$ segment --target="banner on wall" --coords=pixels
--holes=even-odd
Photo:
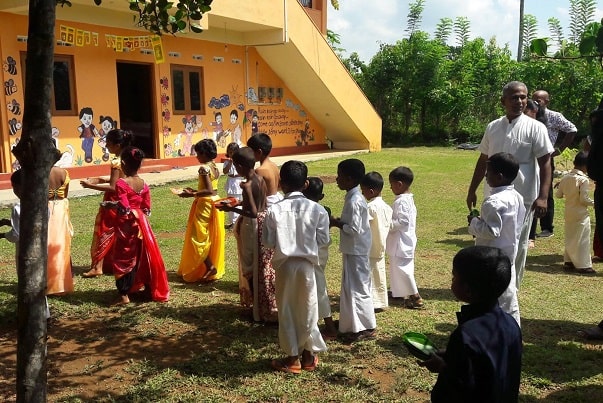
[[[122,52],[126,49],[133,50],[141,48],[153,48],[156,63],[161,63],[165,61],[161,40],[159,36],[152,37],[147,35],[143,36],[125,36],[105,34],[106,47],[111,48],[118,52]],[[95,46],[99,46],[99,33],[95,32],[78,29],[65,25],[60,25],[59,32],[59,36],[60,40],[70,45],[81,47],[90,45]]]
[[[151,37],[152,48],[153,50],[155,62],[157,64],[166,62],[165,61],[165,59],[162,44],[161,37],[156,35],[156,36]]]

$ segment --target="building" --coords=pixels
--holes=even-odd
[[[110,156],[104,142],[104,134],[113,127],[133,130],[136,143],[154,163],[170,166],[197,164],[192,152],[192,144],[204,138],[212,138],[217,141],[220,154],[232,140],[243,144],[254,132],[264,132],[271,136],[276,156],[327,149],[330,143],[339,149],[367,149],[377,152],[381,146],[381,119],[325,41],[327,0],[302,1],[306,6],[295,0],[215,1],[200,23],[205,30],[199,34],[187,31],[176,36],[166,35],[155,37],[137,26],[128,7],[129,0],[106,0],[98,7],[90,0],[71,0],[73,7],[57,7],[52,133],[58,148],[65,152],[63,163],[74,178],[90,175],[88,168],[106,164]],[[0,96],[0,172],[9,173],[18,165],[10,149],[19,141],[21,129],[29,2],[25,0],[1,0],[0,5],[0,53],[4,90]]]

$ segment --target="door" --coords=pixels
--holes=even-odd
[[[141,149],[144,153],[146,158],[156,158],[157,140],[157,131],[153,123],[153,109],[152,70],[153,66],[149,64],[117,62],[117,75],[118,91],[119,113],[121,121],[118,123],[118,127],[125,130],[130,130],[134,135],[133,145]]]

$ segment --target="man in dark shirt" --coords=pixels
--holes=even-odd
[[[511,276],[511,264],[509,258],[498,248],[483,246],[471,246],[458,252],[453,261],[452,281],[451,290],[459,300],[470,303],[463,306],[457,314],[459,325],[452,333],[445,352],[433,354],[431,358],[421,363],[431,371],[440,373],[431,393],[432,402],[518,402],[521,369],[522,341],[521,331],[515,320],[508,314],[502,311],[498,305],[497,299],[508,286]]]

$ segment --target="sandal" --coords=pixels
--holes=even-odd
[[[582,331],[579,331],[579,334],[590,340],[603,340],[603,329],[602,329],[597,326],[597,327],[590,328]]]
[[[282,359],[271,360],[271,367],[277,371],[294,374],[297,375],[301,373],[302,368],[301,364],[295,365],[287,365]]]
[[[419,296],[411,295],[409,298],[405,299],[405,307],[409,309],[424,309],[425,307],[424,303],[421,297]]]
[[[591,267],[587,267],[589,268],[575,268],[575,270],[577,273],[586,274],[596,274],[596,271]]]
[[[313,360],[311,364],[307,365],[302,364],[301,367],[302,370],[310,371],[314,371],[316,368],[319,362],[319,359],[317,354],[316,353],[313,357]]]

